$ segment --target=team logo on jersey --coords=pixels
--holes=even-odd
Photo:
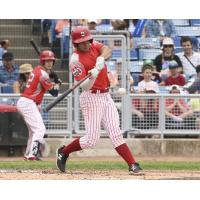
[[[81,75],[82,73],[82,69],[78,66],[74,66],[73,70],[72,68],[72,74],[75,76],[73,77],[77,77]]]
[[[85,32],[82,31],[81,34],[82,37],[85,37]]]

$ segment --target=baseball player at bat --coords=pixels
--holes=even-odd
[[[45,126],[43,122],[41,114],[39,109],[45,92],[48,91],[53,96],[57,96],[60,83],[59,84],[58,77],[54,75],[56,81],[51,82],[49,75],[53,66],[55,62],[55,57],[53,52],[48,50],[40,52],[40,65],[34,68],[34,69],[29,76],[25,89],[17,103],[17,108],[19,112],[23,117],[25,121],[28,128],[29,134],[26,151],[24,157],[25,160],[38,160],[39,158],[38,156],[40,152],[40,147],[43,142],[43,138],[45,133]]]
[[[122,135],[119,125],[119,116],[115,105],[109,93],[109,82],[107,74],[107,67],[105,62],[111,55],[111,50],[106,46],[101,43],[94,41],[92,36],[87,28],[83,27],[76,27],[72,32],[72,39],[75,50],[72,55],[70,61],[70,68],[73,74],[76,81],[79,81],[89,73],[91,73],[90,78],[83,82],[81,85],[83,91],[80,96],[80,105],[84,118],[86,130],[86,135],[80,138],[76,139],[69,144],[65,146],[60,147],[57,151],[57,167],[61,172],[65,172],[66,163],[71,153],[77,151],[88,148],[91,148],[95,146],[100,137],[100,128],[102,124],[107,132],[117,153],[125,160],[129,167],[129,171],[133,174],[141,174],[142,170],[140,166],[135,160],[129,148],[125,142]]]

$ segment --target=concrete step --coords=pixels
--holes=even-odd
[[[0,19],[0,24],[3,25],[13,25],[26,23],[30,23],[32,21],[30,20],[24,19],[26,20],[22,19]]]
[[[15,57],[15,58],[19,58],[28,59],[26,58],[33,59],[37,59],[38,57],[38,55],[31,45],[27,47],[12,47],[12,45],[9,49],[9,51],[13,53]],[[50,50],[50,48],[47,48],[43,47],[38,49],[42,50],[40,51],[46,50]]]
[[[10,42],[12,47],[30,47],[30,40],[33,39],[34,39],[34,40],[38,46],[40,46],[41,40],[41,36],[25,35],[11,35],[7,34],[9,35],[0,35],[0,41],[6,39],[8,39]]]
[[[31,59],[27,58],[29,59],[25,59],[15,58],[15,63],[19,65],[26,63],[29,63],[33,65],[31,66],[35,66],[34,67],[38,65],[39,63],[39,57],[37,58]],[[61,59],[56,59],[56,60],[55,64],[53,68],[55,69],[53,70],[60,71],[68,71],[69,69],[68,65],[66,65],[62,66],[62,62]]]
[[[9,25],[0,25],[0,35],[5,35],[9,33],[11,35],[23,35],[32,34],[32,26],[30,25],[19,25],[21,24],[16,25],[12,25],[8,24]]]

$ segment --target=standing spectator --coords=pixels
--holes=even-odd
[[[186,76],[186,78],[187,80],[191,78],[196,75],[196,66],[199,65],[200,65],[200,54],[194,51],[193,50],[193,43],[191,38],[189,37],[182,37],[181,40],[181,45],[183,49],[183,52],[177,54],[180,58],[181,61],[183,65],[183,71]]]
[[[156,66],[156,71],[159,72],[162,79],[165,80],[169,74],[169,62],[174,60],[175,61],[178,63],[180,73],[182,70],[182,64],[178,56],[174,54],[174,42],[172,38],[166,37],[168,38],[164,38],[162,45],[162,50],[163,50],[162,54],[161,54],[157,56],[156,57],[154,61],[154,65]]]
[[[60,38],[62,33],[63,28],[65,27],[69,27],[69,20],[67,19],[61,19],[62,20],[58,20],[56,23],[55,29],[56,35],[56,37]]]
[[[2,88],[2,93],[13,93],[13,86],[14,82],[18,79],[19,73],[19,68],[18,66],[14,64],[14,57],[12,53],[10,52],[6,52],[8,53],[4,53],[2,58],[3,60],[3,64],[4,65],[0,66],[0,82],[8,85],[3,87]]]
[[[147,20],[145,27],[145,33],[146,37],[155,37],[160,39],[160,41],[162,41],[164,37],[174,37],[176,35],[175,28],[175,27],[172,20],[166,19],[149,19],[151,20]]]
[[[175,61],[170,61],[169,64],[169,68],[170,74],[164,82],[164,85],[168,86],[169,85],[175,85],[184,86],[185,84],[185,79],[183,75],[181,74],[180,74],[179,70],[179,66],[177,62]]]
[[[23,92],[25,88],[30,74],[33,70],[32,65],[30,64],[22,64],[21,66],[20,64],[19,70],[19,74],[20,74],[18,79],[15,83],[14,81],[13,88],[14,93],[21,93]]]
[[[131,33],[131,37],[144,37],[145,35],[144,27],[147,20],[145,19],[124,19],[124,21],[126,25],[126,29]]]

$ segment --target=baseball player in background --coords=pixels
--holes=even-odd
[[[76,27],[72,32],[72,39],[75,49],[71,57],[70,62],[70,68],[73,74],[76,81],[79,81],[89,73],[91,74],[90,78],[85,81],[81,85],[83,91],[80,96],[80,104],[83,114],[85,122],[86,131],[86,135],[71,142],[69,145],[60,147],[57,151],[57,167],[61,172],[65,172],[66,162],[70,154],[70,153],[84,149],[94,147],[100,137],[100,128],[102,123],[110,138],[115,149],[118,153],[127,163],[129,167],[129,171],[133,174],[141,174],[141,168],[134,158],[129,148],[125,142],[122,135],[119,125],[119,116],[115,105],[109,93],[109,82],[107,74],[107,69],[105,62],[111,55],[111,50],[106,46],[98,42],[93,40],[92,36],[87,28],[83,27]]]
[[[25,121],[28,128],[29,134],[26,151],[24,157],[25,160],[38,160],[39,158],[38,156],[40,152],[40,147],[43,142],[43,138],[46,130],[42,118],[40,111],[40,106],[45,92],[48,91],[53,96],[57,96],[60,83],[57,79],[57,75],[54,81],[55,83],[51,82],[49,74],[51,74],[52,68],[55,62],[55,57],[53,51],[44,50],[46,51],[41,52],[40,57],[40,65],[34,68],[34,69],[29,76],[25,89],[17,103],[17,109],[22,115]]]

